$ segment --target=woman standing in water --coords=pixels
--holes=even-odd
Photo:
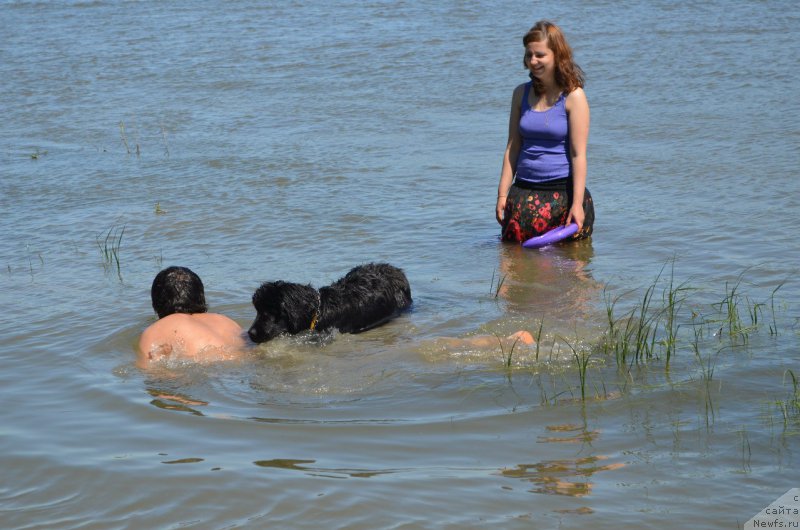
[[[573,60],[571,49],[559,27],[547,21],[539,21],[522,37],[525,49],[524,64],[532,81],[520,85],[514,90],[510,115],[508,141],[503,160],[496,207],[496,217],[502,228],[502,240],[521,242],[564,224],[576,223],[580,229],[573,239],[591,236],[594,218],[593,200],[586,186],[587,166],[586,153],[590,117],[588,101],[583,89],[584,77],[582,70]]]

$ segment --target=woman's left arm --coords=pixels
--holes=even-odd
[[[590,117],[589,106],[585,93],[582,88],[578,88],[567,96],[565,104],[568,117],[569,129],[569,148],[573,185],[573,193],[572,204],[565,224],[576,223],[582,229],[585,216],[583,205],[586,184],[587,168],[586,151],[589,131]]]

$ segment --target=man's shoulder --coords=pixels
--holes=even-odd
[[[162,323],[158,330],[163,330],[167,329],[180,332],[190,331],[193,329],[211,329],[217,331],[221,331],[234,329],[240,329],[240,325],[232,319],[224,315],[216,313],[195,313],[191,314],[183,313],[177,313],[166,316],[152,325]]]
[[[187,327],[188,326],[192,325],[193,321],[188,314],[178,313],[174,313],[158,319],[158,320],[147,327],[142,334],[142,338],[154,337],[159,336],[169,331]]]
[[[185,315],[184,316],[188,317],[187,321],[205,325],[235,324],[234,320],[224,315],[217,313],[195,313],[197,314]]]
[[[173,313],[161,318],[150,326],[166,327],[183,326],[199,324],[206,322],[219,320],[222,318],[228,318],[222,315],[211,313]]]
[[[182,327],[198,325],[204,325],[224,323],[236,323],[232,319],[224,315],[216,313],[174,313],[161,318],[149,326],[146,331],[151,329],[155,330],[167,328]]]

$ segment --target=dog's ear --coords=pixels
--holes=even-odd
[[[265,282],[254,292],[252,300],[253,305],[257,311],[272,314],[276,313],[275,309],[280,305],[277,302],[279,298],[280,286],[280,282]]]
[[[291,283],[284,283],[281,287],[281,291],[279,295],[280,314],[286,326],[290,333],[295,334],[299,333],[308,329],[313,318],[318,309],[319,299],[316,289],[309,285],[303,285]]]
[[[280,306],[278,303],[279,286],[274,282],[265,282],[253,293],[252,302],[257,312],[256,317],[248,332],[248,334],[253,341],[257,343],[265,342],[286,331],[285,327],[280,324]]]
[[[259,314],[259,319],[264,320],[269,319],[275,328],[280,328],[285,332],[296,334],[308,329],[315,313],[319,310],[319,299],[317,291],[312,286],[280,281],[263,283],[253,295],[253,304]]]

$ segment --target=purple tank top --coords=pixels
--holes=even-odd
[[[528,82],[525,87],[521,108],[519,131],[523,141],[517,161],[516,179],[528,182],[543,182],[570,177],[570,163],[568,153],[568,121],[565,106],[565,97],[563,93],[552,107],[545,111],[535,111],[531,109],[528,100],[532,82]]]

